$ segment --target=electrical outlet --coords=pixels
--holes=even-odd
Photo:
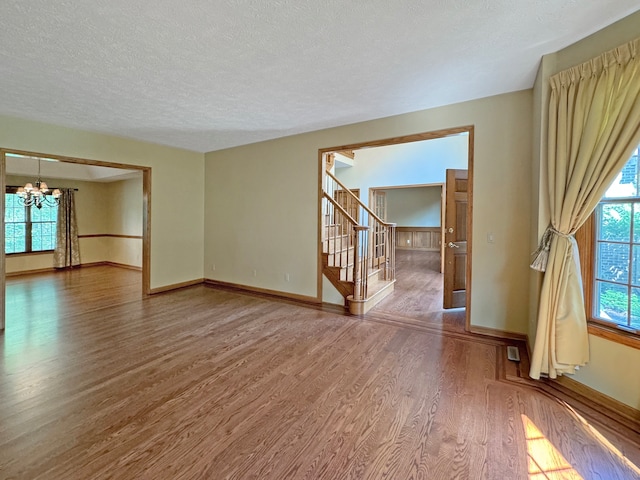
[[[255,268],[253,271],[253,277],[256,277],[257,275],[257,271]]]
[[[289,273],[285,273],[285,281],[288,282],[290,281],[290,275]]]
[[[215,264],[211,264],[211,271],[215,271],[216,270],[216,266]]]

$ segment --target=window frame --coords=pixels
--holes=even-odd
[[[34,223],[53,223],[51,222],[32,222],[31,210],[35,206],[24,206],[25,210],[25,251],[8,253],[4,252],[6,257],[28,256],[33,255],[50,254],[54,252],[56,248],[45,250],[32,250],[33,246],[33,241],[32,232]],[[14,195],[13,187],[5,186],[5,195]],[[57,220],[53,222],[55,227],[57,224]],[[2,224],[5,224],[4,219]],[[5,246],[6,244],[6,237],[5,239]]]
[[[615,324],[595,317],[593,313],[596,273],[596,263],[595,259],[597,244],[597,232],[596,211],[594,210],[587,220],[578,230],[575,235],[580,257],[581,271],[586,315],[589,333],[633,348],[640,349],[640,334],[622,329]],[[640,202],[640,198],[633,200]]]

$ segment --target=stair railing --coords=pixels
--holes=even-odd
[[[359,226],[365,226],[369,227],[358,231],[358,240],[360,264],[360,275],[362,279],[362,298],[367,298],[367,280],[370,269],[382,269],[385,280],[395,280],[395,251],[396,241],[395,224],[383,221],[364,203],[329,171],[326,171],[324,190],[326,196],[335,200]]]
[[[361,250],[361,239],[360,226],[339,203],[325,192],[323,192],[323,203],[322,207],[323,221],[323,227],[322,238],[324,251],[332,258],[331,265],[338,267],[347,267],[345,281],[353,281],[355,285],[362,285],[362,279],[360,266],[361,260],[359,254]],[[349,252],[353,247],[353,264],[349,265],[350,256]],[[361,292],[356,293],[354,288],[354,298],[361,296]]]

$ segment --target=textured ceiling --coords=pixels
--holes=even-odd
[[[0,114],[144,140],[203,152],[308,131],[393,115],[531,87],[542,55],[560,49],[639,9],[639,0],[284,0],[251,0],[1,0],[0,9]]]

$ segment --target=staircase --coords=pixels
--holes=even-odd
[[[323,193],[322,207],[323,211],[322,245],[323,273],[327,278],[343,296],[350,312],[359,315],[364,314],[393,291],[395,280],[395,224],[384,222],[334,176],[330,171],[326,171]]]

